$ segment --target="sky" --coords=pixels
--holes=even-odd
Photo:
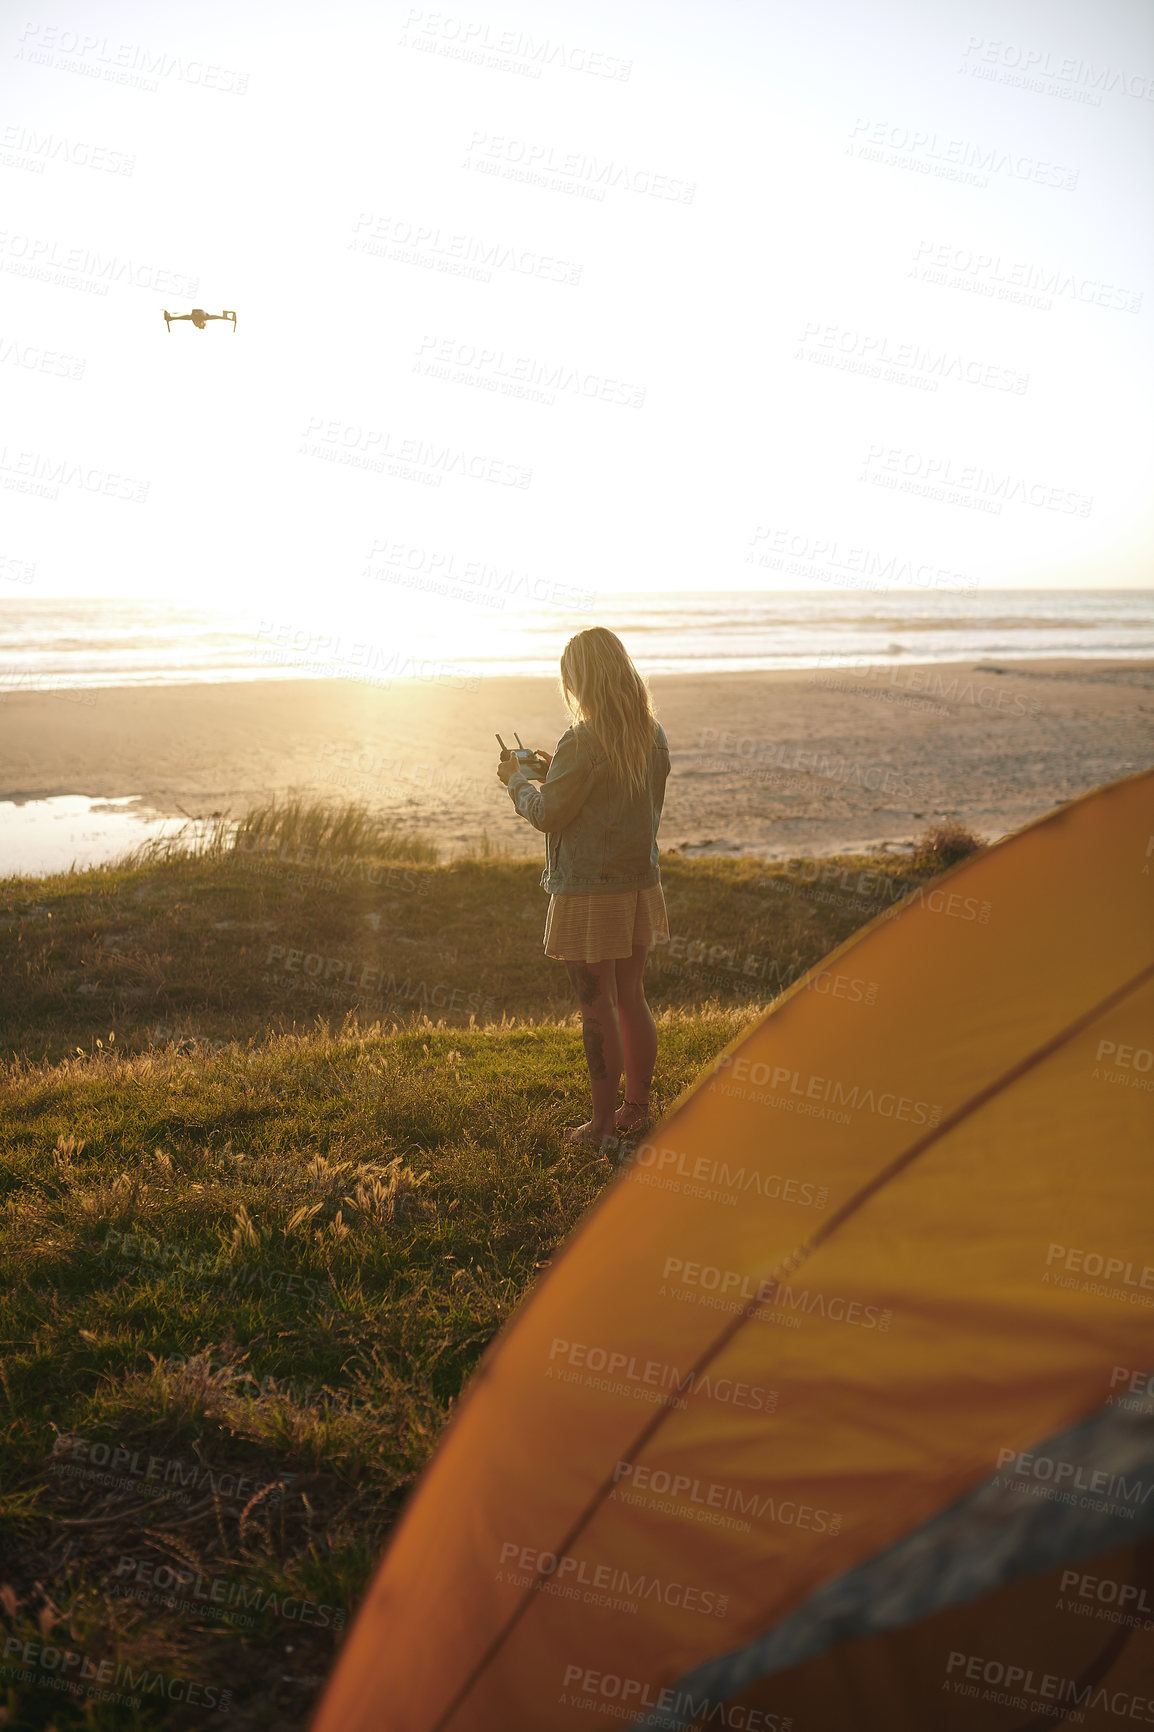
[[[0,597],[143,596],[292,617],[436,607],[435,579],[481,567],[529,573],[550,594],[807,587],[806,571],[864,549],[958,577],[958,588],[1150,585],[1151,118],[1154,114],[1154,14],[1146,1],[954,0],[709,0],[614,4],[467,0],[461,13],[405,4],[24,2],[0,22],[0,485]],[[202,331],[161,314],[236,311]]]

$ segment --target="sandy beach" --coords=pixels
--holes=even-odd
[[[673,765],[659,840],[664,851],[755,854],[767,859],[906,845],[932,820],[948,813],[993,840],[1094,786],[1154,761],[1154,662],[1057,660],[884,666],[868,669],[651,676],[651,691],[669,740]],[[497,733],[551,750],[567,723],[556,680],[494,676],[466,684],[293,680],[61,691],[12,691],[0,699],[0,798],[25,800],[59,794],[139,798],[142,814],[240,815],[272,793],[364,801],[430,833],[446,858],[482,837],[526,857],[541,857],[544,840],[517,816],[495,776]]]

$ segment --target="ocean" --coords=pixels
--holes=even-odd
[[[520,675],[556,677],[562,647],[571,633],[600,622],[618,633],[645,674],[843,667],[872,663],[1154,657],[1154,590],[1005,590],[976,593],[723,591],[579,597],[549,593],[534,601],[496,591],[438,594],[410,588],[399,579],[376,587],[357,615],[283,605],[265,612],[186,607],[149,599],[0,598],[0,691],[295,678],[366,678],[382,683],[448,670],[463,676]]]

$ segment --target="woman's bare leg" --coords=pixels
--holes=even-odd
[[[614,1116],[622,1068],[622,1040],[617,1007],[616,962],[609,959],[594,963],[570,961],[566,963],[567,971],[577,994],[581,1012],[583,1041],[590,1077],[593,1107],[592,1119],[577,1129],[591,1137],[613,1135],[615,1130]]]
[[[648,1101],[657,1054],[657,1033],[655,1023],[644,993],[643,971],[648,950],[648,945],[635,944],[629,958],[617,959],[615,966],[617,995],[626,1082],[625,1101],[642,1103]],[[639,1120],[639,1115],[623,1106],[616,1119],[619,1128],[628,1129]]]

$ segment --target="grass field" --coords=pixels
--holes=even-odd
[[[48,1729],[210,1726],[302,1729],[394,1519],[478,1357],[614,1172],[609,1159],[564,1145],[559,1130],[589,1114],[581,1036],[562,965],[542,957],[540,867],[485,853],[440,864],[429,842],[388,829],[361,813],[270,807],[234,836],[223,828],[114,867],[0,885],[3,1296],[0,1338],[0,1725]],[[915,858],[764,865],[752,859],[662,860],[672,939],[651,955],[646,984],[660,1030],[653,1105],[665,1113],[705,1064],[802,971],[968,846],[940,836]]]

